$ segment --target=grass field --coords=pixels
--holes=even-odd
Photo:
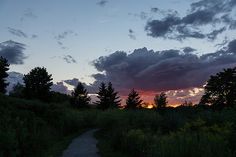
[[[112,110],[102,111],[94,109],[80,111],[70,108],[67,103],[59,104],[46,104],[35,101],[28,101],[4,96],[0,96],[0,157],[57,157],[70,142],[72,138],[84,131],[91,128],[100,128],[100,131],[96,133],[99,143],[100,154],[105,157],[185,157],[232,157],[236,156],[236,112],[235,108],[226,108],[219,111],[215,111],[210,109],[193,107],[185,107],[173,109],[172,108],[159,111],[151,110]]]

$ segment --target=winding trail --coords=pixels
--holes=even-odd
[[[99,129],[95,129],[88,131],[76,138],[75,138],[65,151],[63,153],[62,157],[101,157],[97,154],[98,150],[96,146],[97,142],[97,141],[94,137],[94,133]]]

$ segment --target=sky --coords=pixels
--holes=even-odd
[[[10,70],[12,75],[18,73],[9,80],[22,79],[22,74],[26,74],[33,68],[38,66],[47,68],[48,72],[52,74],[54,83],[53,90],[66,93],[76,85],[79,81],[84,82],[91,94],[95,92],[100,82],[107,82],[111,81],[123,97],[133,88],[138,90],[145,100],[151,102],[155,94],[163,91],[167,93],[171,104],[178,104],[186,100],[198,102],[203,92],[202,88],[210,76],[222,70],[236,65],[236,0],[49,0],[0,0],[0,55],[8,59],[11,65]]]

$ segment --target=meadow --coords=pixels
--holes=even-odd
[[[101,129],[95,134],[99,141],[98,146],[101,156],[106,157],[178,157],[196,157],[232,157],[236,156],[236,108],[229,107],[221,110],[216,110],[206,107],[189,107],[167,108],[160,110],[149,110],[145,109],[127,110],[113,109],[104,111],[95,109],[89,109],[81,110],[71,108],[68,102],[60,103],[53,103],[47,104],[32,100],[31,101],[0,95],[0,157],[55,157],[60,155],[62,151],[70,142],[72,138],[87,130],[93,128],[97,128]]]

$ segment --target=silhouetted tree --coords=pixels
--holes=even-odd
[[[110,107],[114,108],[118,108],[120,105],[121,100],[119,96],[118,97],[118,92],[115,92],[114,88],[112,87],[112,83],[110,82],[108,83],[107,92],[108,102]]]
[[[86,89],[85,88],[82,83],[78,83],[78,84],[72,93],[72,96],[71,101],[70,101],[72,106],[76,108],[87,108],[90,106],[88,106],[91,99],[90,98],[89,96],[88,98],[88,93]]]
[[[95,103],[97,104],[97,108],[100,109],[104,110],[109,108],[109,103],[107,93],[106,85],[103,81],[100,85],[98,94],[97,98],[100,99]]]
[[[7,72],[9,69],[9,65],[7,60],[1,56],[0,59],[0,93],[1,93],[5,94],[6,92],[6,88],[8,85],[8,83],[6,83],[6,78],[8,77],[8,73]]]
[[[225,69],[221,72],[220,72],[213,76],[211,76],[207,83],[205,87],[205,92],[201,99],[200,104],[203,104],[212,105],[216,107],[231,106],[234,104],[236,104],[236,67],[234,68]]]
[[[182,105],[180,106],[189,107],[193,106],[193,103],[190,101],[186,101],[185,99],[184,103],[180,104]]]
[[[142,103],[142,99],[141,101],[138,91],[137,93],[133,88],[132,90],[128,96],[127,101],[126,99],[126,104],[125,108],[130,109],[135,109],[140,107]]]
[[[37,67],[33,69],[27,74],[23,76],[25,77],[23,79],[25,84],[25,88],[24,93],[26,98],[29,99],[38,99],[44,101],[50,101],[50,95],[51,97],[50,91],[50,87],[53,85],[52,80],[52,75],[49,75],[46,69],[46,68]]]
[[[165,108],[166,107],[168,102],[167,101],[167,97],[165,93],[163,91],[162,94],[161,92],[159,96],[158,93],[156,96],[155,94],[154,102],[157,108]]]
[[[20,98],[23,98],[24,97],[24,93],[23,92],[25,87],[23,86],[25,85],[23,85],[18,82],[15,86],[14,84],[12,91],[9,92],[9,96]]]

